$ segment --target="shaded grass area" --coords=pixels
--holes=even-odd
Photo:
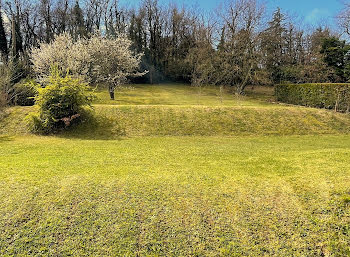
[[[115,141],[69,139],[29,136],[0,141],[0,228],[0,255],[33,256],[47,255],[100,256],[309,256],[348,256],[350,252],[349,244],[350,204],[350,135],[334,136],[299,136],[239,137],[232,138],[218,137],[154,137],[123,139]]]

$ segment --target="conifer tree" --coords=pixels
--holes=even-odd
[[[72,34],[75,40],[76,40],[79,38],[83,38],[87,36],[87,31],[85,25],[83,13],[82,9],[80,7],[79,2],[80,1],[76,0],[75,6],[73,7],[72,14],[73,18],[73,22],[72,26],[73,26],[72,30]]]
[[[8,58],[8,48],[6,35],[4,25],[2,14],[1,5],[1,0],[0,2],[0,46],[1,58],[3,62],[7,62]]]
[[[12,20],[11,25],[12,23],[11,30],[11,42],[12,56],[14,59],[18,59],[19,55],[24,52],[23,48],[23,44],[20,26],[20,20],[19,7],[18,5],[16,6],[17,10],[16,14],[13,14]]]
[[[266,56],[266,67],[271,76],[273,82],[280,82],[282,78],[281,70],[283,63],[283,51],[285,43],[285,38],[286,30],[284,22],[285,22],[285,15],[282,13],[280,8],[277,8],[273,15],[272,21],[268,22],[269,26],[263,34],[263,38],[262,43]]]

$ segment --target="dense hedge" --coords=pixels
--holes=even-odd
[[[323,83],[318,84],[281,84],[275,86],[275,94],[277,101],[291,104],[307,106],[320,108],[333,109],[337,111],[344,112],[348,112],[350,109],[350,84],[329,84]]]

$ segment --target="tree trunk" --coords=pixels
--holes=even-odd
[[[244,91],[247,85],[250,75],[251,76],[250,72],[251,73],[253,66],[252,64],[251,64],[249,69],[244,79],[241,84],[238,85],[237,90],[237,94],[242,95],[244,94]]]
[[[109,86],[109,89],[110,99],[113,100],[115,99],[114,90],[115,89],[114,86]]]
[[[338,112],[338,108],[340,100],[340,94],[339,90],[336,91],[338,92],[337,99],[335,105],[335,112]]]

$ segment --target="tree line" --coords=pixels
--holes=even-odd
[[[156,0],[142,0],[137,8],[122,6],[115,0],[1,0],[0,5],[1,10],[0,27],[0,42],[1,60],[4,65],[12,64],[16,68],[11,80],[16,81],[31,74],[31,62],[29,56],[34,48],[38,48],[41,43],[52,43],[58,35],[68,34],[75,40],[88,38],[97,33],[106,37],[115,38],[122,34],[127,36],[132,42],[132,51],[143,54],[140,70],[147,70],[144,76],[139,78],[129,78],[134,82],[155,83],[167,80],[178,81],[201,85],[209,84],[232,87],[237,93],[242,94],[247,85],[270,85],[286,82],[298,83],[313,82],[347,82],[350,78],[350,49],[348,44],[341,39],[341,35],[336,33],[326,26],[321,26],[314,29],[305,29],[278,7],[271,16],[266,12],[263,4],[257,0],[233,0],[222,3],[210,15],[195,8],[173,4],[162,5]],[[350,5],[345,5],[338,18],[340,27],[350,36]]]

